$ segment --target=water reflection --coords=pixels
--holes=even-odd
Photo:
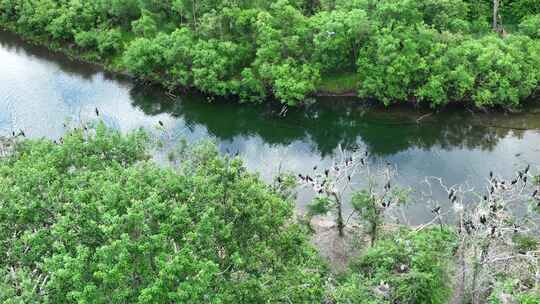
[[[66,131],[62,124],[67,120],[86,122],[96,118],[94,108],[100,108],[101,118],[110,126],[126,132],[141,127],[152,130],[167,141],[167,146],[173,146],[182,138],[192,141],[210,137],[216,141],[223,152],[233,154],[238,151],[250,170],[269,181],[281,168],[297,172],[308,172],[316,164],[327,166],[331,164],[339,146],[348,149],[357,146],[368,149],[375,162],[392,162],[400,172],[399,184],[421,189],[421,182],[425,176],[442,176],[450,185],[468,180],[479,187],[489,170],[508,175],[516,168],[526,163],[538,164],[540,160],[540,110],[533,108],[523,114],[474,114],[460,110],[431,113],[429,109],[394,108],[390,111],[378,108],[367,109],[357,102],[336,98],[325,98],[315,105],[300,109],[290,109],[286,118],[278,117],[279,108],[272,104],[256,105],[238,105],[230,101],[220,100],[209,103],[205,97],[195,93],[183,94],[174,100],[165,95],[157,88],[135,86],[126,79],[108,74],[95,67],[72,61],[39,47],[29,46],[12,35],[0,33],[0,61],[2,65],[0,76],[0,136],[22,129],[31,137],[59,138]],[[408,211],[418,223],[429,217],[429,210],[417,203]],[[310,200],[311,196],[302,192],[297,203],[300,208]],[[165,125],[166,132],[158,132],[155,127],[160,119]],[[363,182],[362,176],[353,178],[357,186]]]
[[[367,147],[371,154],[382,157],[390,156],[413,148],[425,150],[437,149],[449,151],[459,149],[493,151],[501,139],[510,136],[521,140],[527,131],[516,125],[516,121],[530,114],[507,116],[498,113],[488,115],[465,113],[457,111],[434,114],[421,110],[406,108],[393,108],[391,112],[384,109],[368,109],[353,100],[332,100],[332,105],[321,103],[305,108],[289,110],[287,117],[278,117],[279,108],[272,104],[241,106],[225,102],[206,102],[203,96],[192,94],[173,100],[155,90],[135,88],[130,91],[133,105],[148,115],[167,113],[178,119],[182,119],[188,126],[203,125],[209,134],[221,141],[230,141],[239,136],[258,136],[266,144],[287,146],[296,141],[309,141],[312,146],[311,152],[318,154],[322,157],[331,156],[339,145],[346,149],[361,145]],[[534,134],[534,127],[540,127],[540,115],[530,115],[530,121],[526,121]]]

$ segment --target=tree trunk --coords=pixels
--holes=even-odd
[[[498,20],[499,10],[500,0],[493,0],[493,21],[492,19],[493,25],[493,30],[497,32],[499,32],[499,24]]]
[[[345,236],[344,235],[344,224],[342,206],[342,202],[339,196],[335,193],[333,193],[334,198],[337,206],[337,220],[336,218],[339,235],[341,237]]]

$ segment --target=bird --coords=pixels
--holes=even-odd
[[[100,114],[99,110],[96,106],[95,110],[96,116],[99,116]]]
[[[452,201],[454,204],[456,202],[457,198],[457,196],[453,196]]]
[[[451,189],[448,196],[448,199],[451,200],[454,195],[455,192],[454,189]]]
[[[387,190],[389,190],[391,187],[390,181],[388,181],[385,186],[384,188]]]
[[[365,165],[364,158],[362,158],[360,160],[363,167]]]
[[[349,174],[348,179],[349,183],[351,180],[351,176]]]
[[[315,172],[317,170],[317,166],[314,166],[313,169]]]
[[[511,185],[515,185],[517,183],[517,179],[515,179],[511,181]]]
[[[298,174],[298,177],[303,180],[305,180],[304,176],[302,174]]]
[[[493,194],[494,192],[494,188],[492,185],[490,189],[490,194]]]
[[[538,189],[537,189],[533,192],[532,197],[535,198],[538,193]]]
[[[484,225],[486,224],[487,220],[485,216],[483,215],[481,215],[480,218],[480,222]]]
[[[485,194],[483,197],[484,201],[487,201],[488,199],[488,198]]]
[[[530,164],[528,164],[524,171],[525,175],[526,174],[529,172],[530,168]]]
[[[328,177],[329,173],[329,169],[326,169],[325,172],[325,176]]]
[[[432,210],[433,213],[437,213],[437,215],[440,211],[441,207],[439,206],[438,206],[433,209]]]
[[[491,170],[489,173],[490,179],[494,178],[493,177],[493,173]]]
[[[164,123],[160,120],[158,121],[159,125],[163,127],[164,125]]]
[[[12,136],[15,137],[15,133],[16,132],[12,131]]]
[[[523,181],[526,185],[527,181],[527,176],[524,176],[523,179]]]
[[[24,131],[22,130],[21,129],[19,134],[24,137],[26,137],[26,135]]]

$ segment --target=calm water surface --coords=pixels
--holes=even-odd
[[[156,89],[138,87],[128,80],[120,79],[89,65],[71,61],[65,57],[24,43],[12,35],[0,32],[0,135],[7,135],[22,128],[29,137],[57,139],[66,131],[62,124],[68,120],[78,123],[95,119],[94,108],[99,108],[106,124],[125,132],[141,127],[155,131],[158,120],[165,122],[166,134],[161,134],[171,147],[182,138],[192,141],[208,138],[215,139],[223,153],[239,153],[250,170],[259,173],[265,180],[271,180],[281,167],[299,173],[311,172],[315,164],[332,164],[339,147],[351,147],[355,145],[367,148],[376,162],[392,162],[399,170],[398,182],[402,185],[422,188],[421,183],[425,176],[440,176],[449,184],[468,182],[479,187],[490,169],[504,176],[527,163],[540,165],[540,108],[531,108],[524,114],[475,114],[462,110],[430,115],[428,110],[403,109],[395,108],[390,111],[379,109],[366,110],[357,103],[337,98],[321,99],[317,105],[302,109],[291,109],[285,118],[278,117],[276,108],[270,105],[249,106],[223,101],[208,102],[204,96],[184,95],[173,100]],[[414,204],[406,210],[414,224],[429,218],[429,210],[420,204]],[[297,204],[301,208],[311,199],[309,194],[301,192]],[[362,182],[359,175],[354,182]]]

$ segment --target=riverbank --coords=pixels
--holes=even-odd
[[[159,79],[141,78],[129,72],[118,63],[119,59],[114,59],[109,63],[105,63],[95,58],[95,54],[91,52],[85,53],[79,49],[67,46],[61,46],[51,43],[46,43],[47,39],[43,39],[38,37],[25,36],[21,33],[17,33],[17,29],[12,27],[5,29],[0,29],[2,31],[20,39],[26,43],[45,48],[50,51],[67,56],[69,59],[96,66],[108,72],[139,82],[144,82],[162,86],[164,90],[170,93],[181,93],[187,90],[197,90],[192,87],[188,88],[186,87],[167,88]],[[345,73],[340,75],[339,74],[329,75],[323,78],[318,86],[318,90],[312,95],[315,97],[357,97],[358,77],[356,73]]]
[[[131,7],[108,7],[95,3],[80,7],[69,3],[47,6],[36,0],[19,7],[7,2],[0,18],[1,25],[29,39],[79,59],[99,64],[109,70],[129,75],[140,80],[157,82],[170,90],[193,88],[212,96],[234,97],[243,102],[259,103],[274,99],[291,106],[304,104],[316,95],[355,96],[389,106],[403,102],[438,108],[454,103],[478,109],[502,108],[516,109],[539,88],[540,44],[533,30],[536,19],[531,15],[514,15],[513,19],[518,26],[512,33],[501,36],[479,25],[486,12],[479,8],[474,18],[466,13],[466,4],[460,0],[454,5],[431,4],[426,6],[408,2],[398,3],[407,14],[403,19],[393,15],[389,18],[396,21],[396,27],[387,28],[388,3],[383,2],[376,5],[354,4],[340,4],[334,7],[319,5],[310,12],[287,1],[266,5],[251,3],[241,8],[223,4],[223,13],[204,12],[197,19],[170,3],[157,7],[147,5],[145,1]],[[439,13],[452,18],[433,18]]]

